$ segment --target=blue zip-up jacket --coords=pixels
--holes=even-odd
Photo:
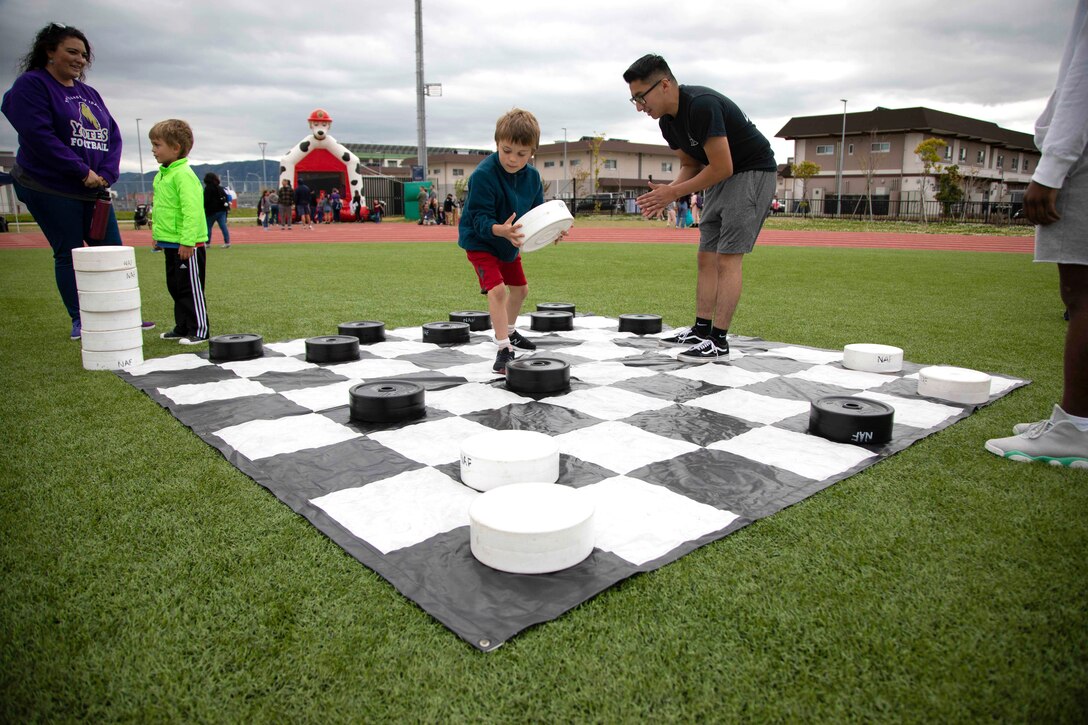
[[[544,203],[543,186],[539,172],[536,168],[528,164],[513,175],[503,169],[496,153],[491,153],[470,176],[467,197],[459,224],[459,246],[468,251],[485,251],[505,262],[510,262],[517,258],[520,250],[504,238],[493,235],[491,229],[494,224],[503,224],[513,214],[517,215],[515,221],[533,208]]]

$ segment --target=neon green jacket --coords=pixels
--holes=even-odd
[[[208,232],[203,205],[203,187],[190,167],[188,158],[181,158],[169,165],[160,168],[153,181],[154,198],[153,215],[153,239],[161,244],[192,246],[207,242]]]

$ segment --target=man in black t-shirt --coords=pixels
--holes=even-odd
[[[743,255],[751,251],[768,212],[774,192],[776,165],[769,142],[731,99],[707,87],[679,85],[663,57],[650,54],[634,62],[623,75],[636,109],[659,121],[661,134],[680,159],[680,173],[670,184],[649,182],[650,190],[636,199],[644,217],[654,218],[672,201],[703,191],[704,202],[699,225],[700,238],[696,298],[696,322],[691,328],[684,328],[663,340],[666,344],[691,346],[677,357],[685,362],[706,362],[729,359],[727,332],[741,295]]]

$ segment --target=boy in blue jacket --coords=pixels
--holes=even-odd
[[[487,294],[489,311],[498,349],[493,371],[498,374],[505,374],[507,363],[514,358],[514,349],[533,351],[536,346],[515,330],[515,322],[528,293],[527,283],[521,263],[520,248],[524,242],[521,224],[514,221],[543,202],[543,186],[539,172],[528,164],[539,144],[540,127],[532,113],[515,108],[498,119],[495,134],[497,151],[486,158],[470,176],[468,193],[459,225],[459,246],[465,250],[478,278],[482,293]]]

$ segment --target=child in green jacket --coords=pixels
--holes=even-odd
[[[189,164],[188,155],[194,143],[192,130],[184,120],[170,119],[155,124],[149,131],[153,155],[161,166],[153,181],[155,212],[153,239],[165,254],[167,288],[174,301],[175,327],[159,336],[163,339],[175,339],[185,346],[199,344],[208,341],[209,327],[204,290],[206,263],[205,243],[208,239],[203,203],[203,188]]]

